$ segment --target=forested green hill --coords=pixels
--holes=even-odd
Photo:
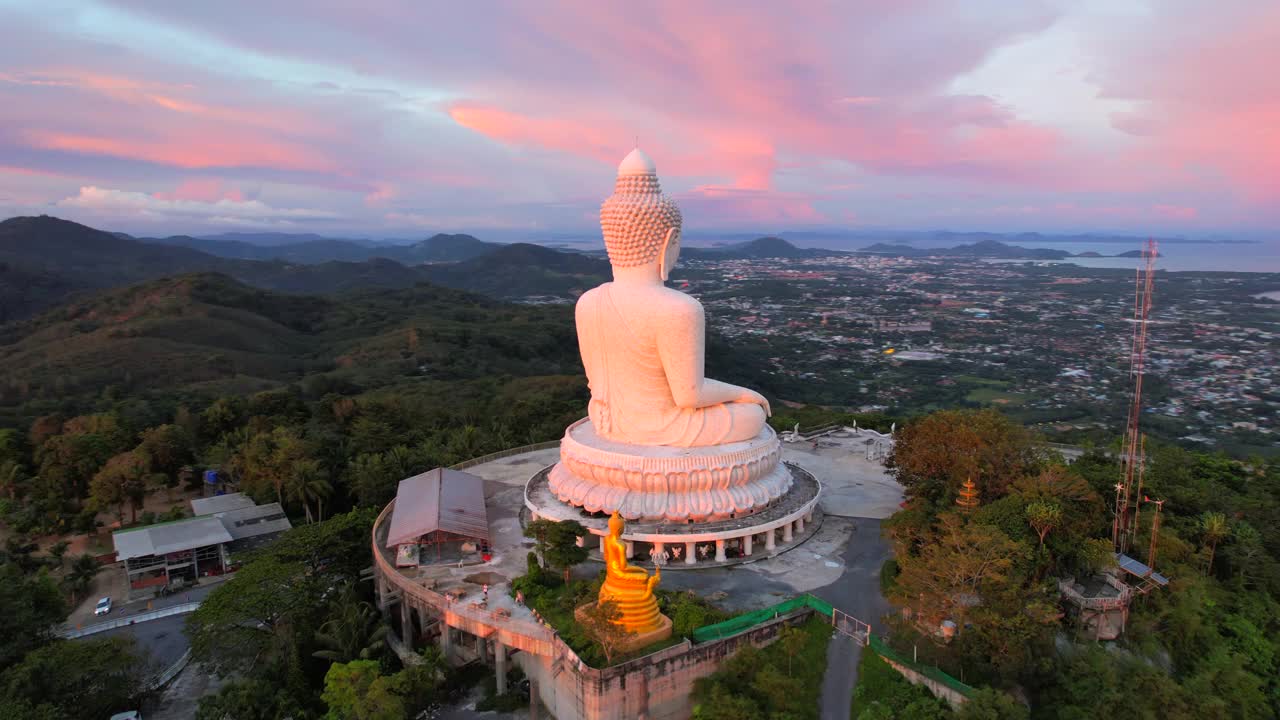
[[[204,397],[260,390],[304,379],[313,385],[339,384],[358,391],[419,380],[453,381],[505,375],[514,376],[580,374],[570,308],[511,306],[468,293],[422,284],[407,289],[356,291],[329,297],[291,295],[255,289],[223,275],[206,273],[165,278],[106,293],[0,329],[0,417],[16,420],[57,410],[77,412],[128,396]]]
[[[0,324],[21,319],[102,290],[190,272],[219,272],[255,287],[283,292],[325,295],[363,289],[405,289],[424,281],[505,300],[542,295],[571,298],[608,278],[609,268],[603,259],[526,244],[504,245],[485,243],[467,235],[439,235],[412,246],[395,248],[394,259],[372,255],[366,259],[318,262],[222,257],[178,244],[141,241],[126,235],[106,232],[50,216],[11,218],[0,222]],[[260,248],[268,258],[279,248]],[[434,265],[415,264],[434,260]]]

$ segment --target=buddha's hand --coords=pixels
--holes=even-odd
[[[764,411],[767,417],[771,417],[771,408],[766,398],[761,394],[753,390],[743,388],[743,394],[735,401],[738,402],[756,404],[760,405]]]

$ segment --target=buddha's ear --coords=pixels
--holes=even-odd
[[[668,278],[670,272],[675,263],[675,258],[670,251],[673,243],[678,243],[678,238],[679,228],[669,228],[664,238],[661,250],[659,254],[659,272],[661,280],[665,282]]]

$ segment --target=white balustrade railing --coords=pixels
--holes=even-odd
[[[200,605],[200,601],[195,601],[176,605],[156,610],[94,624],[78,628],[58,630],[56,634],[62,638],[73,639],[87,636],[135,624],[195,611]]]

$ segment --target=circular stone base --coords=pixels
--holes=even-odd
[[[561,442],[561,459],[548,475],[549,490],[561,501],[594,512],[617,513],[629,521],[684,522],[710,522],[751,514],[777,501],[791,488],[792,476],[780,463],[782,448],[773,429],[766,425],[754,439],[710,446],[684,447],[634,445],[600,437],[589,418],[571,424]]]
[[[718,567],[748,562],[772,556],[796,546],[812,535],[821,519],[821,512],[817,507],[822,485],[811,473],[792,463],[781,463],[791,475],[792,485],[787,493],[760,511],[743,517],[697,523],[693,522],[680,523],[645,521],[628,521],[621,538],[628,543],[662,544],[667,547],[692,543],[708,543],[720,540],[741,540],[747,536],[754,536],[752,554],[718,561],[710,557],[688,564],[684,556],[669,560],[663,570],[696,569],[700,567]],[[548,486],[548,475],[552,468],[548,466],[535,474],[525,486],[525,505],[534,517],[555,520],[574,520],[582,524],[594,537],[587,538],[588,547],[593,549],[599,538],[608,534],[608,517],[585,512],[556,498]],[[793,533],[792,541],[783,541],[780,529],[802,519],[806,520],[804,530]],[[771,549],[757,536],[775,531],[775,547]]]

